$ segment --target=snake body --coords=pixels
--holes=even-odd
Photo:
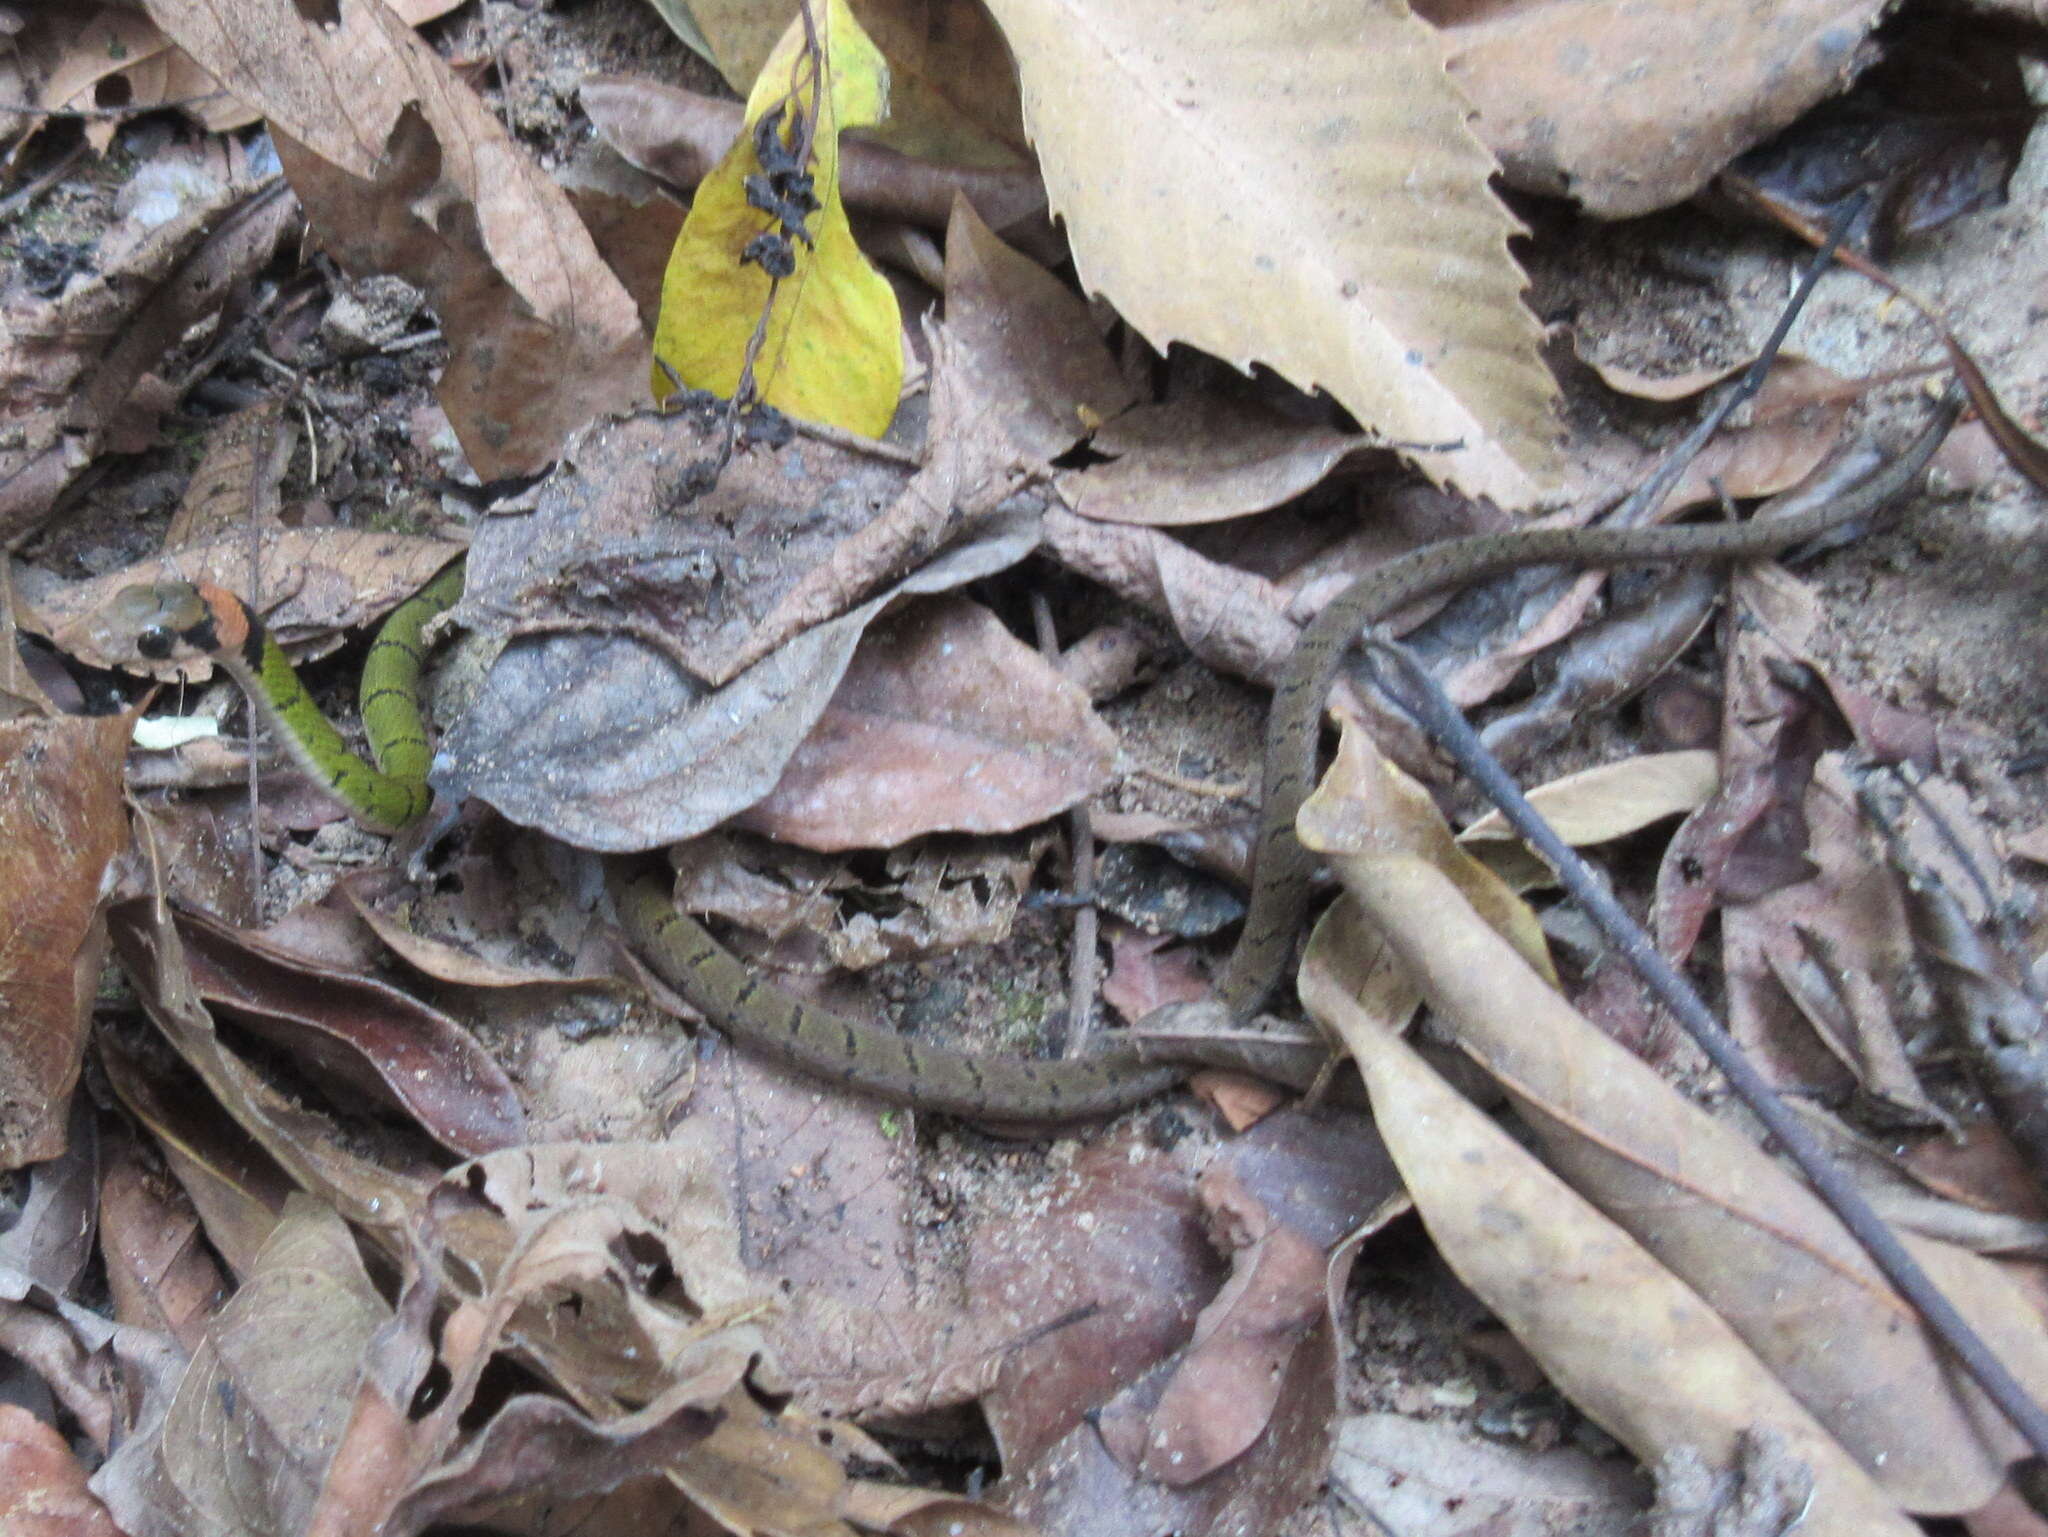
[[[1273,699],[1265,741],[1262,818],[1250,914],[1217,989],[1222,1002],[1236,1018],[1249,1018],[1283,976],[1309,897],[1314,862],[1293,836],[1295,814],[1314,783],[1323,704],[1350,647],[1361,631],[1420,598],[1520,567],[1550,563],[1602,568],[1633,564],[1726,562],[1771,555],[1883,507],[1915,480],[1955,420],[1959,406],[1951,396],[1903,453],[1845,492],[1794,516],[1760,522],[1648,528],[1526,530],[1456,539],[1426,547],[1369,572],[1324,608],[1304,631]],[[1082,1058],[1038,1061],[975,1054],[925,1045],[817,1007],[759,977],[673,902],[664,882],[612,868],[614,906],[635,949],[664,981],[722,1030],[754,1050],[890,1101],[975,1120],[1050,1123],[1091,1118],[1144,1102],[1180,1082],[1185,1070],[1141,1061],[1133,1049],[1116,1045]],[[423,631],[462,593],[459,563],[391,614],[374,642],[360,685],[362,710],[377,767],[356,756],[318,710],[258,618],[233,594],[209,584],[163,583],[123,589],[102,612],[101,634],[153,661],[209,656],[233,676],[303,764],[372,828],[394,832],[424,815],[432,796],[425,782],[430,753],[418,703]]]

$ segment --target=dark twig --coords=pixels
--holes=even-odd
[[[1660,505],[1675,484],[1732,413],[1759,391],[1787,336],[1821,276],[1829,269],[1840,243],[1868,200],[1868,193],[1859,193],[1845,205],[1828,232],[1826,243],[1810,258],[1782,315],[1754,359],[1731,388],[1724,392],[1685,438],[1673,448],[1655,473],[1617,508],[1610,521],[1621,523],[1633,521]]]
[[[1897,1236],[1746,1057],[1689,984],[1592,871],[1547,824],[1415,656],[1399,644],[1375,635],[1366,642],[1377,680],[1458,762],[1532,849],[1556,871],[1562,885],[1703,1050],[1901,1296],[1905,1298],[1994,1403],[2011,1419],[2037,1455],[2048,1456],[2048,1417],[1916,1261]]]

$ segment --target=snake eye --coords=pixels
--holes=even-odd
[[[137,652],[143,658],[154,661],[161,661],[170,657],[176,645],[177,639],[176,633],[168,627],[160,624],[154,624],[145,627],[137,633],[134,644]]]

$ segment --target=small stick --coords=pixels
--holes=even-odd
[[[1695,991],[1586,864],[1543,819],[1412,652],[1385,637],[1368,636],[1366,644],[1377,682],[1445,748],[1527,843],[1557,874],[1562,885],[1672,1015],[1680,1022],[1889,1281],[1995,1404],[2008,1416],[2037,1455],[2048,1456],[2048,1416],[1931,1279],[1881,1216],[1753,1065]]]

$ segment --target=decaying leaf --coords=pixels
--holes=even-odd
[[[893,290],[854,244],[839,184],[839,135],[887,115],[888,65],[843,0],[826,0],[814,21],[794,20],[750,87],[744,133],[698,188],[666,272],[654,353],[688,388],[730,398],[750,371],[760,400],[793,416],[879,437],[895,413],[902,376],[899,312]],[[665,400],[671,387],[657,374],[655,398]],[[762,242],[776,242],[774,258],[762,253]],[[770,192],[785,182],[801,191]]]
[[[1306,389],[1325,388],[1362,423],[1438,478],[1517,508],[1537,499],[1552,474],[1549,411],[1554,388],[1537,355],[1538,326],[1518,301],[1523,280],[1505,244],[1517,226],[1485,184],[1492,162],[1465,125],[1466,108],[1445,79],[1438,36],[1399,5],[1361,4],[1336,28],[1329,9],[1312,1],[1191,12],[1174,4],[1087,0],[996,0],[991,6],[1019,63],[1029,126],[1056,213],[1066,221],[1081,278],[1161,350],[1182,340],[1245,368],[1261,361]]]
[[[979,4],[963,0],[856,0],[854,11],[891,68],[891,111],[873,137],[903,152],[966,166],[1017,166],[1030,162],[1021,124],[1017,81],[1002,39]],[[793,0],[693,0],[688,9],[704,37],[710,58],[736,93],[746,92],[798,11]]]

